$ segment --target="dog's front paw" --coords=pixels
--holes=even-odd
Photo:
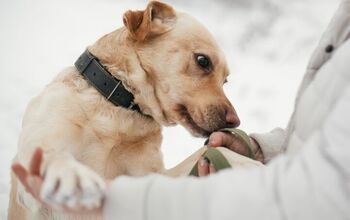
[[[56,206],[66,206],[70,208],[86,208],[90,209],[100,207],[104,198],[105,184],[104,180],[99,175],[82,164],[72,159],[71,160],[61,161],[53,161],[48,163],[43,185],[40,197],[47,203]]]

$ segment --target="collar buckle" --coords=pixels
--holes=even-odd
[[[115,92],[117,88],[118,88],[121,83],[121,82],[120,80],[109,95],[108,94],[107,100],[111,100],[110,99]]]

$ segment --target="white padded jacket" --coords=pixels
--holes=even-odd
[[[261,220],[290,219],[294,220],[301,219],[350,219],[350,60],[350,0],[344,0],[314,54],[311,60],[306,74],[299,90],[294,111],[287,129],[276,129],[269,133],[251,135],[259,142],[268,163],[266,167],[246,170],[229,170],[204,178],[179,178],[175,179],[156,175],[138,178],[122,177],[113,181],[108,191],[104,211],[104,219],[131,220],[208,220],[257,219]]]

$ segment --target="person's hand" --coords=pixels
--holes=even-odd
[[[59,206],[52,204],[47,203],[41,198],[40,193],[42,189],[42,186],[45,180],[40,174],[40,170],[43,159],[43,151],[39,148],[37,148],[32,157],[30,164],[29,170],[26,170],[21,164],[17,163],[12,165],[12,169],[15,174],[19,180],[23,185],[26,191],[31,194],[34,198],[44,206],[47,207],[66,212],[73,214],[101,214],[101,207],[90,209],[83,207],[77,207],[73,209],[67,206]]]
[[[244,156],[249,157],[249,153],[250,153],[249,149],[245,143],[243,142],[241,138],[239,138],[232,134],[224,132],[215,132],[210,135],[209,139],[208,146],[213,147],[225,147],[235,152]],[[263,163],[264,159],[264,157],[260,147],[256,141],[252,138],[250,138],[250,140],[252,144],[252,149],[251,149],[255,157],[255,159]]]
[[[28,171],[20,164],[16,163],[12,165],[12,170],[15,174],[24,187],[26,192],[31,194],[35,199],[42,203],[43,203],[41,199],[40,198],[40,190],[42,185],[42,181],[43,181],[40,175],[40,169],[42,161],[42,157],[43,153],[41,149],[39,147],[34,153],[31,160],[30,167]]]
[[[223,132],[215,132],[210,135],[208,143],[208,146],[213,147],[225,147],[235,152],[244,156],[249,156],[249,150],[244,142],[240,139],[229,133]],[[199,176],[206,176],[208,175],[216,172],[215,168],[206,160],[204,158],[200,158],[199,162],[198,163],[198,172]],[[264,159],[264,157],[260,147],[256,141],[252,138],[251,137],[251,141],[253,149],[251,149],[254,155],[255,155],[255,159],[263,163]]]

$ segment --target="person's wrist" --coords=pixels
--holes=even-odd
[[[250,138],[252,145],[252,150],[256,160],[260,161],[260,162],[264,163],[264,156],[259,144],[258,143],[254,138],[250,137]]]

